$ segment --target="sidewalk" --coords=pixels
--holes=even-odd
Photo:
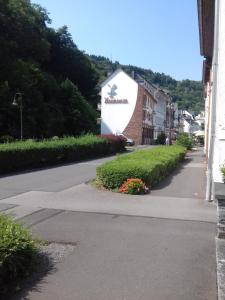
[[[190,154],[186,162],[176,171],[149,194],[144,196],[128,196],[97,190],[85,184],[59,192],[46,192],[34,191],[0,201],[0,209],[7,213],[12,213],[14,218],[31,227],[33,233],[37,236],[59,245],[74,245],[73,252],[65,252],[61,261],[56,264],[55,268],[38,283],[29,287],[13,299],[84,300],[138,300],[166,300],[217,300],[216,275],[215,238],[216,230],[216,206],[204,202],[204,178],[205,168],[202,153],[198,151]]]

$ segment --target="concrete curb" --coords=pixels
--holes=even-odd
[[[216,251],[217,269],[217,277],[218,295],[218,300],[224,300],[225,298],[225,241],[224,239],[216,238]]]

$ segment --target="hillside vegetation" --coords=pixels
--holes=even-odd
[[[0,96],[0,136],[8,135],[16,138],[20,137],[20,121],[19,106],[11,106],[16,93],[22,93],[23,105],[23,131],[24,138],[46,138],[54,136],[77,135],[87,132],[96,132],[96,107],[99,100],[99,83],[106,78],[107,74],[121,65],[117,62],[113,63],[108,59],[101,56],[88,56],[77,48],[66,26],[56,29],[50,28],[51,21],[47,11],[39,5],[33,4],[28,0],[0,0],[0,7]],[[201,83],[189,80],[177,81],[169,76],[133,66],[125,66],[120,66],[127,72],[136,71],[150,81],[170,91],[174,100],[178,102],[180,108],[184,108],[198,112],[203,106],[201,94]]]
[[[23,117],[24,137],[46,137],[68,135],[77,135],[82,132],[95,131],[96,127],[96,112],[95,108],[98,100],[98,92],[96,87],[98,82],[98,75],[88,57],[76,47],[66,26],[56,30],[50,27],[51,21],[46,11],[41,6],[33,4],[28,0],[0,0],[0,70],[0,135],[8,135],[19,137],[20,124],[19,107],[12,104],[15,93],[23,93]]]
[[[112,62],[107,58],[100,56],[90,55],[90,58],[94,64],[99,74],[99,80],[102,81],[106,78],[109,73],[115,70],[120,67],[129,74],[130,74],[134,71],[141,75],[148,81],[170,92],[172,96],[174,101],[178,103],[179,109],[186,109],[193,112],[197,114],[200,110],[204,109],[204,103],[202,95],[202,85],[200,81],[186,80],[178,81],[169,76],[162,73],[154,72],[150,69],[146,69],[130,65],[122,65],[118,62]]]

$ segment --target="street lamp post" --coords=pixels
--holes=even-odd
[[[14,97],[12,105],[17,106],[19,106],[20,114],[20,139],[23,140],[23,101],[22,96],[23,94],[19,92],[17,92],[14,96]]]

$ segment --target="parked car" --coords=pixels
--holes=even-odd
[[[133,139],[129,138],[123,134],[121,133],[116,135],[123,137],[126,141],[126,145],[129,146],[134,146],[135,143]]]

